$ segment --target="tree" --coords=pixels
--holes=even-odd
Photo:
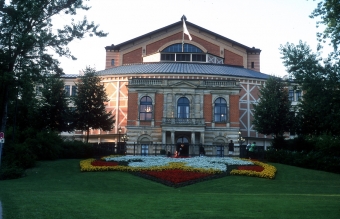
[[[45,119],[38,120],[39,122],[36,128],[39,130],[50,130],[59,132],[66,131],[73,131],[72,123],[72,119],[71,112],[68,106],[69,104],[69,100],[66,95],[64,88],[64,82],[59,78],[52,75],[47,77],[41,87],[40,94],[37,98],[39,103],[37,111],[39,116]]]
[[[86,142],[88,142],[89,136],[89,132],[90,128],[95,129],[101,128],[105,131],[109,131],[112,130],[114,122],[115,122],[114,117],[111,112],[107,112],[105,106],[105,102],[109,102],[105,91],[104,85],[100,84],[100,78],[95,75],[95,70],[89,67],[87,67],[84,72],[84,76],[82,76],[77,84],[77,95],[73,99],[75,107],[75,125],[76,129],[86,131],[87,135]]]
[[[331,55],[326,59],[322,60],[319,55],[312,52],[309,46],[301,42],[297,45],[287,43],[285,46],[280,46],[283,62],[288,72],[294,80],[297,83],[301,86],[304,93],[302,100],[299,105],[299,112],[301,130],[302,134],[319,135],[323,133],[327,133],[333,135],[340,135],[340,73],[340,61],[336,59],[332,59]]]
[[[338,0],[325,0],[320,2],[319,2],[317,7],[312,13],[309,17],[314,18],[321,17],[321,21],[317,21],[317,28],[321,24],[325,26],[325,30],[322,32],[317,33],[317,37],[319,41],[324,43],[328,39],[330,39],[333,47],[336,52],[338,50],[338,46],[340,43],[340,5]]]
[[[47,74],[53,73],[59,76],[64,71],[58,67],[59,62],[50,54],[47,48],[54,50],[58,55],[68,57],[75,59],[70,52],[67,45],[75,39],[82,39],[88,34],[102,37],[108,35],[98,30],[98,26],[91,22],[90,24],[85,17],[82,21],[76,22],[73,18],[77,13],[78,10],[87,10],[90,8],[83,4],[83,0],[9,0],[11,1],[0,0],[0,99],[0,114],[1,122],[0,131],[5,131],[7,116],[7,107],[9,99],[9,93],[15,86],[15,78],[25,78],[20,75],[25,74],[29,75],[33,81]],[[53,30],[52,17],[62,13],[68,14],[70,19],[63,29]]]
[[[254,109],[254,116],[253,125],[255,126],[255,130],[263,134],[269,135],[274,133],[275,137],[283,136],[284,132],[289,131],[290,125],[290,112],[291,104],[288,97],[288,91],[284,82],[280,78],[274,77],[270,77],[264,86],[260,88],[260,101],[256,104],[253,105]]]

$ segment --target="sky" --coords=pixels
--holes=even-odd
[[[319,1],[306,0],[191,0],[91,0],[85,2],[91,9],[85,12],[78,13],[77,18],[82,19],[85,15],[89,21],[99,24],[99,29],[107,32],[108,36],[103,38],[95,37],[90,37],[72,42],[69,47],[73,55],[77,57],[76,61],[65,58],[55,57],[61,62],[61,66],[66,74],[77,74],[88,66],[94,67],[97,71],[105,69],[105,46],[116,45],[176,22],[180,21],[182,14],[186,16],[188,21],[244,45],[261,49],[261,72],[269,75],[282,76],[287,74],[283,65],[279,48],[287,43],[299,44],[299,39],[307,43],[314,52],[317,46],[316,33],[324,30],[316,27],[316,20],[308,17],[316,7]],[[63,14],[57,16],[55,20],[55,26],[70,23],[70,18]]]

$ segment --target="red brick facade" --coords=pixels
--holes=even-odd
[[[116,66],[120,66],[120,53],[116,51],[106,51],[106,58],[105,69],[107,69],[112,68]],[[114,60],[114,65],[112,65],[112,60]]]
[[[135,126],[137,121],[138,121],[138,111],[139,113],[138,104],[138,93],[133,93],[129,92],[128,97],[128,110],[127,125]]]
[[[157,93],[155,97],[155,101],[154,114],[155,126],[161,126],[163,114],[163,107],[164,99],[164,95],[160,93]]]
[[[204,100],[203,111],[203,115],[205,120],[206,126],[211,127],[212,119],[212,105],[210,104],[206,104],[208,103],[212,103],[212,96],[211,94],[208,94],[204,95]]]
[[[138,63],[142,63],[142,48],[138,48],[138,49],[132,51],[124,54],[123,57],[122,63],[125,64],[131,64]]]
[[[232,52],[227,50],[224,50],[225,57],[224,64],[233,65],[243,66],[243,57]]]
[[[230,116],[230,127],[239,127],[239,95],[230,95],[229,99],[230,103]]]

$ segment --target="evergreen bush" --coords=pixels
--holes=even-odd
[[[75,140],[73,141],[65,140],[61,145],[61,151],[60,158],[63,159],[83,159],[90,158],[94,157],[94,152],[93,148],[91,144],[87,144],[83,142]]]

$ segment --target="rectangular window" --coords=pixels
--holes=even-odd
[[[290,101],[294,101],[294,90],[289,90],[289,99]]]
[[[161,60],[164,61],[175,61],[175,54],[161,54]]]
[[[202,62],[206,62],[206,55],[204,54],[192,54],[192,61]]]
[[[148,154],[148,145],[146,144],[142,144],[141,147],[141,155],[143,156],[147,156]]]
[[[176,61],[190,61],[190,54],[176,54]]]
[[[217,154],[217,157],[224,157],[224,147],[222,146],[217,146],[216,150]]]
[[[296,101],[299,101],[301,98],[301,90],[297,90],[295,91],[296,95]]]
[[[114,66],[115,64],[115,60],[113,59],[111,59],[111,66]]]
[[[254,68],[254,62],[251,62],[251,68]]]
[[[75,96],[77,95],[77,87],[76,86],[72,86],[72,94],[70,95]]]
[[[65,93],[68,98],[70,95],[70,85],[65,85]]]

